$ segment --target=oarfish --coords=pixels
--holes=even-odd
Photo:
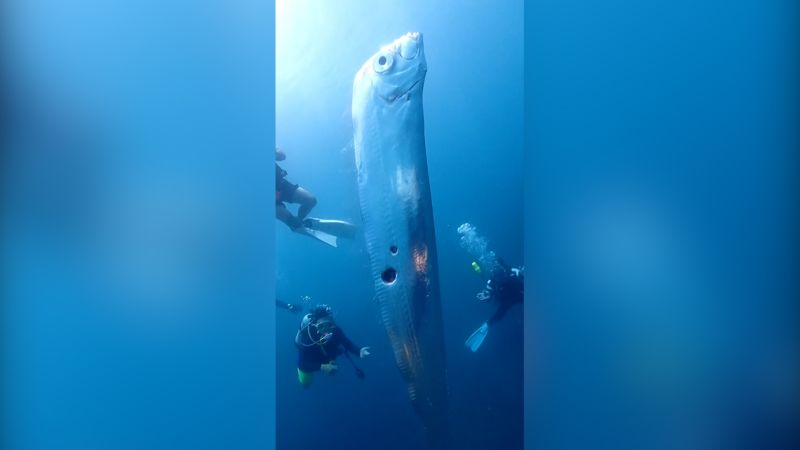
[[[446,373],[441,304],[432,206],[425,145],[422,94],[427,68],[421,33],[408,33],[383,48],[367,60],[354,78],[352,108],[354,130],[354,145],[362,219],[380,317],[392,346],[397,366],[405,380],[414,409],[421,418],[431,447],[438,449],[446,448],[449,442]]]

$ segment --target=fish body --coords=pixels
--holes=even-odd
[[[352,110],[354,127],[354,149],[363,226],[380,317],[393,349],[396,364],[407,385],[410,398],[416,413],[421,417],[431,448],[444,449],[449,443],[446,371],[441,302],[432,204],[425,145],[422,94],[427,69],[422,38],[419,33],[408,33],[383,48],[366,61],[354,78]]]

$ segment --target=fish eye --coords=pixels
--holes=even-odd
[[[393,64],[393,57],[391,53],[380,53],[373,61],[373,68],[377,73],[381,73],[387,71]]]

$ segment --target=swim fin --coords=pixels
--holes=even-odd
[[[487,323],[483,323],[476,331],[472,333],[466,341],[465,344],[472,352],[476,352],[482,344],[488,333],[489,327]]]
[[[319,231],[342,238],[351,239],[355,238],[357,231],[357,227],[349,222],[338,220],[313,218],[308,217],[303,222],[305,227],[314,230]]]
[[[301,232],[299,233],[307,235],[328,245],[335,248],[337,247],[337,237],[327,233],[320,231],[307,228],[303,227]]]

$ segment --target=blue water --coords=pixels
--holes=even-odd
[[[523,117],[522,2],[412,1],[278,2],[276,21],[276,140],[288,156],[281,166],[289,172],[288,179],[315,193],[319,202],[312,215],[360,223],[350,112],[353,76],[367,58],[381,47],[410,30],[423,33],[428,69],[423,96],[427,151],[435,219],[450,392],[451,424],[457,449],[520,449],[523,442],[522,308],[514,308],[493,331],[479,352],[473,355],[464,347],[463,340],[493,312],[493,306],[475,302],[474,296],[484,282],[470,268],[471,257],[458,245],[457,226],[470,221],[487,237],[493,250],[511,264],[522,264]],[[340,373],[331,378],[317,374],[311,388],[305,391],[296,380],[296,352],[293,341],[300,317],[279,309],[276,318],[277,366],[277,448],[284,450],[324,447],[330,449],[409,449],[423,446],[422,427],[411,406],[377,314],[363,236],[334,249],[291,232],[284,225],[277,224],[277,296],[292,303],[304,294],[333,307],[339,324],[356,344],[372,346],[373,356],[358,362],[367,374],[365,381],[358,380],[346,360],[340,360]]]

